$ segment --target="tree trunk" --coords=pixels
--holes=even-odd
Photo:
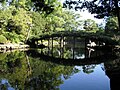
[[[30,34],[31,28],[29,29],[28,30],[25,42],[27,42],[28,39]]]
[[[117,14],[118,22],[118,29],[120,33],[120,9],[118,5],[118,0],[115,0],[116,13]]]
[[[118,16],[117,14],[118,20],[118,29],[120,33],[120,9],[118,7]]]

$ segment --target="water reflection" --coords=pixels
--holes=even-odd
[[[66,65],[61,62],[58,62],[57,64],[57,59],[55,63],[51,61],[55,61],[54,60],[50,61],[49,58],[43,56],[40,54],[34,52],[37,50],[32,50],[28,51],[17,51],[5,53],[0,53],[0,90],[54,90],[58,89],[63,90],[74,90],[72,89],[79,90],[111,90],[115,90],[116,87],[118,88],[119,88],[119,86],[116,82],[115,80],[119,81],[120,83],[120,59],[110,58],[114,60],[107,61],[109,60],[101,60],[104,61],[106,62],[99,62],[95,61],[94,63],[89,61],[89,63],[88,64],[83,62],[78,64],[79,65],[71,64],[66,62]],[[114,85],[112,84],[116,83],[116,86],[117,87],[112,86]],[[67,55],[70,56],[68,53],[69,53],[68,51]],[[48,60],[44,60],[44,59],[48,59]]]
[[[99,44],[97,41],[98,45],[97,43],[96,46],[88,46],[89,43],[85,40],[83,39],[81,39],[76,42],[66,41],[65,43],[67,44],[60,45],[62,44],[58,45],[60,44],[56,45],[53,45],[53,41],[51,45],[49,41],[49,45],[45,48],[39,50],[38,52],[39,52],[45,55],[52,57],[66,59],[74,59],[74,60],[78,59],[82,59],[95,58],[95,59],[101,57],[103,57],[114,54],[112,52],[107,50],[107,49],[104,48],[107,46],[104,46],[100,45],[100,41]]]
[[[2,79],[0,85],[0,90],[15,90],[12,86],[11,88],[10,82],[9,84],[8,80],[4,79]]]
[[[46,40],[46,43],[43,43],[41,40],[41,45],[45,45],[47,47],[42,49],[41,48],[41,52],[45,55],[58,58],[71,59],[81,59],[92,58],[102,56],[104,55],[108,55],[110,51],[111,54],[112,48],[112,47],[106,43],[101,41],[99,41],[95,39],[89,38],[78,37],[72,36],[74,37],[60,37],[56,38],[58,37],[55,38],[55,37],[51,39]],[[39,43],[38,46],[39,48]]]
[[[65,80],[63,85],[60,86],[61,90],[68,90],[66,89],[71,90],[73,90],[73,88],[76,90],[110,90],[110,85],[109,81],[110,83],[109,79],[105,74],[101,68],[101,64],[98,65],[97,64],[93,70],[95,72],[89,73],[84,73],[82,67],[78,66],[76,67],[81,70],[81,72],[74,75],[74,78],[68,79],[70,80]]]

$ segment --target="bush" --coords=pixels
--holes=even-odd
[[[0,36],[0,44],[8,43],[7,42],[7,40],[5,36],[1,35]]]
[[[0,62],[3,61],[5,61],[5,59],[7,55],[7,53],[0,53]]]

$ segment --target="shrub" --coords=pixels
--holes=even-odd
[[[1,35],[0,36],[0,44],[8,43],[7,42],[7,40],[5,36]]]
[[[0,62],[3,61],[5,61],[5,59],[7,55],[6,53],[0,53]]]

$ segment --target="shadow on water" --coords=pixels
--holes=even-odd
[[[65,65],[71,66],[74,65],[72,66],[79,65],[86,65],[95,64],[99,64],[104,62],[108,62],[117,58],[117,56],[115,54],[111,53],[106,53],[106,54],[94,57],[86,58],[75,59],[67,58],[68,59],[64,58],[60,58],[52,56],[47,55],[43,53],[43,50],[42,52],[40,51],[42,53],[38,53],[40,52],[36,50],[31,50],[27,52],[27,54],[35,58],[40,58],[42,60],[46,61],[50,61],[54,63]]]

